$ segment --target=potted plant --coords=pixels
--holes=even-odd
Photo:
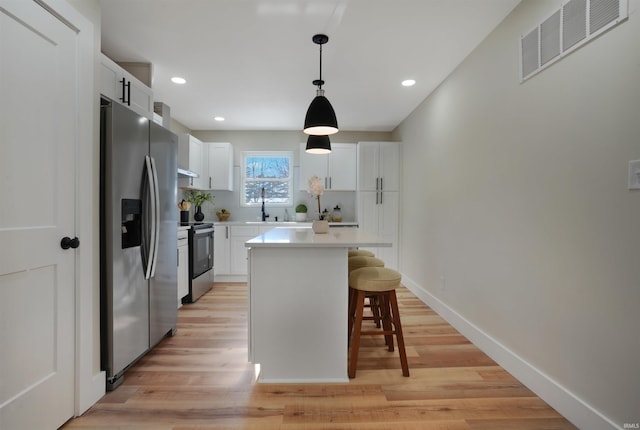
[[[216,211],[216,215],[221,222],[227,221],[230,216],[230,212],[223,208],[224,209],[219,209]]]
[[[209,193],[204,193],[200,191],[195,191],[193,190],[188,192],[186,200],[192,203],[195,207],[194,219],[197,221],[201,221],[204,219],[204,215],[201,209],[202,204],[208,201],[212,202],[214,197]]]
[[[296,221],[301,222],[302,222],[306,221],[307,207],[304,203],[299,203],[295,208],[296,217]]]

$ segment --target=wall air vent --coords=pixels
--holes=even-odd
[[[623,21],[628,17],[628,0],[570,0],[529,32],[521,36],[520,40],[521,54],[521,83],[557,61]]]
[[[558,11],[552,15],[540,25],[540,64],[543,66],[561,54],[560,45],[560,31],[561,27],[560,23],[561,11]]]

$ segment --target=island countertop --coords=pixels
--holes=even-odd
[[[347,248],[356,247],[391,247],[391,242],[369,233],[359,228],[335,228],[331,227],[327,233],[323,234],[315,234],[310,226],[303,227],[279,227],[272,229],[244,243],[247,248],[267,247],[288,248],[302,248],[343,247]]]

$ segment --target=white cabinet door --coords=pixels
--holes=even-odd
[[[182,304],[181,298],[188,294],[189,284],[189,267],[188,244],[188,233],[185,229],[178,232],[178,250],[177,293],[177,303],[179,308]]]
[[[329,185],[328,189],[338,191],[352,191],[356,190],[357,180],[357,146],[354,144],[343,144],[337,143],[332,145],[332,151],[329,158],[328,175],[329,173]]]
[[[224,190],[233,191],[233,147],[231,143],[209,142],[205,144],[208,150],[208,189],[215,190]]]
[[[85,93],[78,72],[87,72],[85,67],[80,68],[79,56],[92,54],[79,46],[80,36],[53,13],[36,2],[0,0],[0,28],[2,33],[0,47],[0,112],[2,135],[0,206],[0,295],[0,429],[57,429],[74,415],[76,308],[76,254],[82,251],[83,237],[78,250],[61,248],[62,237],[75,237],[76,177],[75,155],[80,145],[78,138],[79,121],[88,118],[80,109],[76,95]],[[31,207],[34,189],[38,194],[36,210],[19,210]],[[40,112],[44,117],[34,121]],[[22,146],[16,142],[30,142]]]
[[[182,134],[179,136],[178,157],[178,166],[185,169],[189,170],[198,174],[199,178],[182,178],[179,185],[184,188],[202,189],[206,189],[208,185],[208,173],[205,168],[205,154],[203,142],[188,134]]]
[[[382,247],[368,249],[376,254],[376,256],[384,261],[386,267],[397,269],[398,253],[398,229],[399,197],[398,192],[383,192],[367,191],[365,192],[360,192],[358,198],[358,218],[359,228],[381,237],[386,240],[392,242],[392,247]]]
[[[245,242],[261,234],[258,226],[237,226],[231,225],[230,252],[230,269],[232,275],[248,275],[248,263],[247,265],[248,252],[245,246]]]
[[[380,154],[378,142],[360,142],[358,145],[358,191],[377,191],[379,187],[379,162]]]
[[[398,246],[399,202],[399,192],[380,192],[380,203],[378,206],[378,235],[384,239],[389,241],[393,244],[391,248],[385,247],[380,247],[377,252],[380,257],[385,262],[385,266],[394,269],[398,269]]]
[[[102,94],[117,102],[125,105],[140,114],[150,119],[153,119],[153,94],[152,90],[112,60],[101,53],[100,84],[100,90]]]
[[[358,193],[358,227],[377,236],[379,232],[379,220],[378,207],[379,193],[374,191],[367,191]]]
[[[324,181],[325,190],[342,191],[355,191],[357,183],[357,146],[353,144],[332,143],[332,152],[326,155],[310,154],[305,152],[306,143],[300,144],[300,168],[299,189],[306,191],[308,186],[308,179],[312,176],[317,176]]]
[[[215,224],[214,241],[214,275],[226,275],[230,274],[230,225],[223,225]]]
[[[308,180],[313,176],[318,176],[321,180],[325,181],[325,188],[328,188],[326,181],[328,174],[327,168],[328,168],[328,154],[310,154],[305,152],[306,143],[300,144],[300,149],[299,188],[302,192],[308,190]]]
[[[396,142],[358,142],[358,187],[359,191],[398,191],[400,180],[399,170],[400,166],[400,155],[401,145]]]
[[[391,142],[381,142],[380,147],[379,174],[381,183],[380,187],[382,191],[398,191],[400,186],[400,161],[401,148],[400,144]]]

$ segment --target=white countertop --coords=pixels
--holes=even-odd
[[[306,226],[286,227],[277,227],[244,243],[246,247],[317,247],[391,247],[392,243],[372,234],[366,232],[358,228],[342,228],[330,227],[329,232],[325,234],[315,234],[310,225]]]

